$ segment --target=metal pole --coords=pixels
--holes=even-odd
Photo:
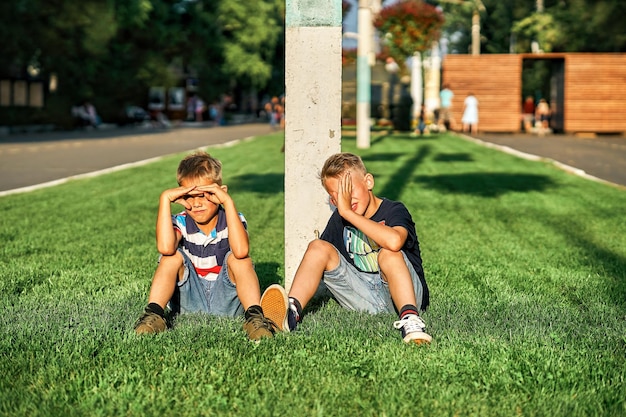
[[[370,118],[371,96],[371,77],[370,58],[372,34],[372,15],[370,5],[370,0],[359,0],[358,19],[358,32],[359,36],[357,48],[357,148],[370,148]]]

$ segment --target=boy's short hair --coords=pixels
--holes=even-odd
[[[220,161],[203,151],[199,151],[185,157],[179,164],[177,171],[177,181],[179,186],[183,180],[188,179],[204,178],[210,180],[215,184],[222,185],[222,166]]]
[[[338,153],[331,156],[326,160],[322,168],[319,176],[323,186],[325,185],[325,181],[329,178],[334,178],[339,176],[349,170],[354,170],[366,175],[367,170],[361,158],[357,155],[350,153],[344,152],[342,153]]]

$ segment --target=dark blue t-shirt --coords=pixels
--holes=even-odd
[[[337,248],[343,257],[360,271],[366,273],[379,273],[377,258],[380,246],[374,241],[341,217],[336,209],[331,216],[320,238],[330,243]],[[429,293],[424,274],[418,238],[411,215],[403,203],[393,201],[383,198],[380,207],[370,219],[374,221],[391,227],[400,226],[406,229],[408,233],[407,238],[402,249],[413,266],[418,275],[423,288],[423,295],[422,308],[426,309],[429,304]]]

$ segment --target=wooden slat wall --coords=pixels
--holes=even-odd
[[[564,130],[569,133],[582,132],[613,133],[626,133],[626,54],[566,53],[555,53],[541,55],[523,54],[493,54],[476,56],[468,55],[449,55],[444,58],[442,82],[449,83],[455,95],[453,102],[453,115],[456,122],[456,128],[460,129],[460,124],[464,99],[470,91],[474,93],[479,101],[479,130],[495,132],[520,132],[522,59],[561,59],[565,61],[564,110]]]
[[[565,54],[565,93],[564,114],[565,130],[569,132],[586,132],[609,133],[626,132],[626,54],[602,54],[578,53],[576,54]]]
[[[448,83],[454,94],[452,106],[452,112],[454,124],[453,128],[460,130],[464,99],[471,91],[479,101],[479,120],[478,127],[479,131],[504,132],[516,132],[520,130],[521,64],[521,56],[512,54],[474,55],[447,55],[443,62],[443,83]]]

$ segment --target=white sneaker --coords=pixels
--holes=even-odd
[[[404,342],[408,343],[413,342],[417,344],[430,343],[433,338],[425,332],[425,325],[423,321],[419,316],[411,314],[398,321],[394,322],[394,328],[402,330],[402,335]]]

